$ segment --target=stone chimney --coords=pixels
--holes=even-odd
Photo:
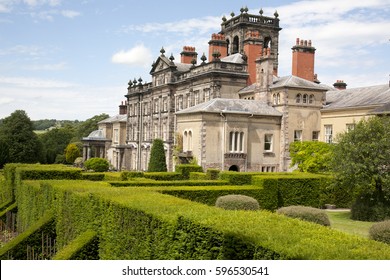
[[[296,40],[296,45],[292,47],[292,75],[314,82],[316,78],[314,73],[315,49],[312,45],[311,40],[307,41],[308,40],[300,40],[298,37]]]
[[[121,105],[119,105],[119,114],[122,115],[128,114],[127,113],[127,104],[126,100],[124,103],[122,100]]]
[[[184,46],[183,49],[184,50],[180,53],[181,55],[181,63],[188,64],[193,64],[193,60],[197,61],[197,54],[195,51],[195,47],[188,46]]]
[[[345,90],[347,86],[347,84],[342,80],[337,80],[333,85],[336,89],[341,90]]]

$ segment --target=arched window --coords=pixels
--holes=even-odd
[[[192,131],[189,131],[188,134],[188,151],[192,151]]]
[[[312,93],[309,97],[309,104],[313,104],[314,102],[314,96]]]
[[[308,96],[309,95],[305,94],[303,96],[303,103],[307,103],[308,101]]]
[[[233,47],[232,45],[233,51],[232,49],[232,54],[234,54],[239,52],[239,40],[238,36],[235,36],[233,40]]]
[[[264,37],[264,48],[271,48],[271,45],[272,41],[270,37],[266,37],[265,39]]]
[[[230,55],[230,40],[228,39],[226,40],[227,46],[227,55]]]
[[[301,103],[302,95],[301,94],[297,94],[296,97],[296,103]]]
[[[273,94],[273,105],[277,105],[277,98],[276,94]]]
[[[276,102],[277,100],[277,104],[280,104],[281,103],[280,94],[279,92],[277,95]]]
[[[184,131],[183,138],[183,152],[186,152],[188,149],[188,144],[187,146],[188,142],[188,135],[187,131]]]

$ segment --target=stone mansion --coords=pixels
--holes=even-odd
[[[184,46],[178,63],[173,56],[167,56],[163,47],[159,56],[152,66],[150,83],[143,83],[142,79],[130,81],[127,88],[126,101],[119,106],[119,114],[99,122],[99,129],[84,139],[84,159],[94,156],[107,158],[115,170],[147,170],[153,139],[159,138],[164,141],[168,170],[173,172],[175,164],[195,159],[204,169],[215,168],[222,170],[271,172],[288,171],[290,167],[289,144],[293,141],[323,141],[331,143],[337,134],[353,127],[354,123],[367,116],[375,114],[390,114],[390,85],[383,85],[351,89],[342,81],[337,81],[333,86],[321,85],[314,71],[315,49],[311,41],[297,39],[292,49],[292,71],[290,76],[278,77],[279,17],[276,11],[273,17],[264,16],[262,9],[258,15],[248,14],[247,8],[243,8],[238,16],[233,14],[230,19],[222,17],[221,32],[210,37],[208,57],[204,54],[199,58],[194,46]]]

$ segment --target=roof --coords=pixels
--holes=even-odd
[[[278,111],[272,107],[260,101],[253,100],[235,99],[230,99],[216,98],[206,102],[202,103],[192,107],[182,110],[176,113],[178,115],[184,114],[201,113],[223,113],[242,114],[251,115],[276,116],[282,116],[282,113]]]
[[[386,104],[373,110],[372,112],[371,110],[371,113],[376,114],[390,114],[390,102]]]
[[[102,141],[106,140],[105,136],[104,135],[104,131],[102,130],[94,130],[96,131],[92,131],[87,137],[83,137],[82,141],[83,140],[85,141],[90,140],[95,140]]]
[[[230,55],[220,59],[222,60],[220,61],[224,62],[237,63],[241,64],[246,63],[242,58],[242,54],[238,53],[237,53]]]
[[[110,117],[99,122],[97,123],[99,124],[103,124],[119,122],[126,122],[127,120],[127,115],[125,114],[118,114],[120,115],[116,115],[112,117]]]
[[[274,75],[273,85],[270,86],[271,90],[273,88],[283,87],[300,88],[310,89],[321,90],[329,90],[334,89],[334,88],[327,85],[315,83],[299,77],[293,75],[289,75],[291,76],[277,77],[276,79]]]
[[[299,77],[292,75],[288,76],[281,77],[273,76],[273,83],[270,87],[271,89],[283,87],[296,88],[320,90],[324,91],[333,90],[334,88],[327,85],[318,84]],[[243,93],[252,92],[256,89],[256,83],[253,84],[248,86],[240,90],[239,93]]]
[[[384,105],[390,102],[390,88],[388,84],[380,85],[347,89],[343,90],[331,90],[326,93],[326,105],[323,110],[343,109],[347,108],[356,107],[379,106]]]

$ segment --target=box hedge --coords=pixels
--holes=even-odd
[[[182,175],[182,179],[188,180],[191,172],[203,172],[203,168],[201,166],[192,164],[181,164],[175,166],[175,171],[181,174]]]
[[[314,259],[390,259],[390,249],[388,245],[336,231],[314,224],[281,216],[267,211],[228,211],[157,192],[163,188],[113,188],[106,182],[55,180],[44,181],[23,181],[17,188],[17,204],[26,232],[40,221],[38,216],[48,208],[54,211],[56,235],[59,248],[64,248],[81,238],[86,231],[91,230],[98,234],[99,259]],[[251,186],[240,186],[251,191],[261,190],[261,187]],[[167,187],[166,190],[180,189],[182,187]],[[231,185],[217,188],[232,188]],[[204,190],[209,187],[195,187]]]

